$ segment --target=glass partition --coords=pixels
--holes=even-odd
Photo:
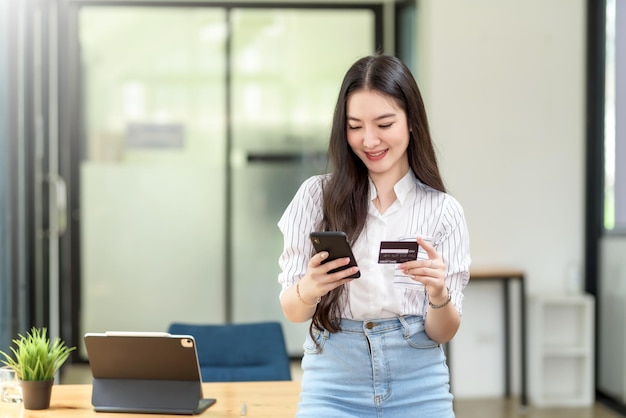
[[[623,2],[612,0],[606,0],[606,39],[605,86],[604,153],[604,216],[603,225],[606,230],[621,233],[626,232],[626,122],[623,116],[626,112],[626,7]]]
[[[599,240],[599,279],[597,299],[598,310],[598,377],[597,386],[600,392],[624,405],[626,404],[626,330],[624,326],[626,319],[626,262],[623,257],[626,251],[626,160],[626,3],[622,1],[606,0],[606,45],[604,108],[604,190],[603,235]]]
[[[80,175],[82,308],[80,322],[82,333],[112,330],[133,331],[165,331],[172,321],[221,322],[225,317],[224,285],[225,163],[225,73],[226,14],[223,9],[190,8],[86,7],[80,11],[79,37],[82,57],[84,134]]]

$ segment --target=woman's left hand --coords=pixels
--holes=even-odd
[[[446,267],[441,257],[434,248],[434,247],[420,237],[418,237],[417,242],[426,252],[428,256],[428,260],[420,260],[410,261],[403,263],[399,266],[403,273],[409,276],[414,280],[423,284],[430,298],[438,300],[447,295],[445,283]]]

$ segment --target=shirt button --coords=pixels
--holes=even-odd
[[[374,324],[371,322],[367,322],[365,325],[366,328],[370,330],[374,327]]]

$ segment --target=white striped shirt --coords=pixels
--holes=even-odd
[[[447,268],[445,281],[450,291],[452,302],[458,311],[462,313],[463,291],[469,280],[470,257],[468,232],[462,208],[456,199],[449,195],[426,186],[410,170],[394,187],[397,200],[381,215],[372,202],[378,194],[370,178],[370,203],[365,227],[352,248],[362,276],[347,284],[348,297],[342,308],[342,317],[359,320],[392,318],[401,315],[426,315],[428,302],[424,286],[402,274],[394,264],[378,264],[380,241],[414,240],[419,236],[430,242],[441,256]],[[306,273],[307,265],[313,250],[309,235],[311,231],[319,230],[322,219],[322,184],[331,174],[310,177],[301,186],[277,224],[284,236],[284,249],[278,261],[282,271],[277,278],[283,290],[296,284]],[[420,248],[418,258],[428,259],[426,252]]]

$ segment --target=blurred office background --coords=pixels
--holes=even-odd
[[[341,74],[354,58],[374,52],[376,41],[376,11],[371,9],[289,9],[169,7],[104,7],[83,7],[77,15],[80,65],[83,135],[79,135],[77,169],[80,216],[80,287],[79,334],[94,329],[137,329],[160,330],[172,321],[195,322],[251,321],[282,316],[277,300],[277,257],[283,242],[275,224],[300,183],[309,176],[324,171],[326,138]],[[291,353],[297,354],[303,329],[300,325],[298,332],[287,332]],[[284,328],[294,327],[284,320]]]
[[[307,325],[284,321],[278,304],[277,261],[282,245],[276,222],[303,179],[326,170],[325,149],[333,107],[344,71],[356,58],[379,51],[397,54],[412,68],[422,89],[448,190],[463,203],[470,229],[475,266],[512,266],[525,271],[527,294],[562,294],[586,291],[596,297],[596,387],[599,396],[623,411],[626,400],[626,337],[624,330],[626,291],[625,188],[624,167],[623,80],[626,23],[624,2],[582,0],[478,1],[444,0],[312,2],[280,2],[5,0],[0,3],[0,342],[3,350],[14,336],[32,325],[48,326],[53,333],[80,347],[83,333],[113,330],[163,331],[173,321],[222,323],[277,319],[284,324],[289,352],[298,358]],[[503,315],[499,285],[481,283],[467,288],[463,324],[450,352],[455,395],[469,399],[502,395]],[[513,341],[513,358],[519,358],[519,341]],[[72,361],[85,361],[82,349]]]

